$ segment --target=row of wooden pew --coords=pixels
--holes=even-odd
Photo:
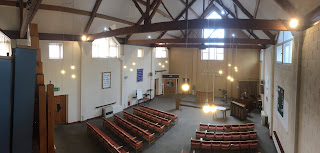
[[[96,126],[92,125],[87,122],[87,129],[88,133],[89,133],[97,138],[103,145],[106,149],[112,153],[128,153],[128,152],[124,150],[122,146],[120,146],[116,143],[109,137],[105,134],[98,128]]]
[[[178,117],[177,115],[166,112],[159,110],[148,107],[142,105],[141,104],[140,109],[148,112],[152,114],[157,115],[161,117],[162,117],[172,120],[172,122],[176,122],[178,121]]]
[[[116,115],[114,115],[114,121],[119,124],[131,131],[133,133],[141,137],[145,140],[148,141],[149,144],[153,142],[154,142],[155,136],[154,136],[155,134],[154,133],[152,134],[148,132],[148,131],[141,128],[126,120]]]
[[[222,125],[206,124],[200,123],[200,131],[205,131],[205,130],[213,132],[240,132],[253,131],[254,129],[254,123],[243,124],[229,125]]]
[[[125,111],[124,112],[124,118],[125,118],[138,124],[155,132],[160,133],[161,136],[163,134],[165,130],[164,125],[159,125],[158,123],[154,123],[144,119],[140,117],[129,113]]]
[[[136,137],[134,137],[115,124],[112,122],[104,118],[103,119],[104,127],[107,127],[112,132],[123,140],[129,145],[137,152],[141,150],[142,151],[143,146],[142,141],[137,140]]]
[[[207,141],[200,139],[201,140],[196,140],[191,138],[191,151],[196,150],[202,150],[220,152],[220,151],[225,152],[237,152],[241,151],[242,152],[252,151],[256,151],[258,147],[258,142],[257,140],[241,141]]]
[[[257,140],[257,133],[256,131],[242,132],[236,132],[220,133],[214,132],[200,131],[196,131],[196,139],[200,139],[201,138],[204,140],[224,141],[240,141],[253,140]]]
[[[143,118],[147,119],[160,124],[167,126],[167,127],[171,125],[171,121],[172,120],[168,119],[152,114],[147,112],[136,108],[133,108],[133,113],[137,115],[142,117]]]

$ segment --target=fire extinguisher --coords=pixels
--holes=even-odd
[[[128,101],[128,106],[130,106],[130,101]]]

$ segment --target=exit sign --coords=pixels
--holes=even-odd
[[[60,88],[59,87],[55,87],[54,90],[55,91],[60,91]]]

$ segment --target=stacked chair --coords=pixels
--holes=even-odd
[[[148,132],[148,131],[141,128],[122,118],[116,115],[114,115],[114,121],[119,124],[131,131],[133,133],[140,136],[141,137],[145,140],[148,141],[149,144],[153,142],[155,137],[153,132],[153,134],[152,134]]]
[[[166,126],[162,125],[157,124],[159,123],[154,123],[144,119],[140,117],[129,113],[124,111],[124,118],[125,118],[138,124],[146,128],[155,132],[160,133],[161,136],[164,132],[165,128],[164,127]]]
[[[133,113],[141,117],[152,121],[166,126],[169,127],[171,124],[171,120],[169,119],[164,118],[150,113],[136,108],[133,108]]]
[[[140,108],[140,109],[155,115],[159,115],[158,116],[166,118],[172,120],[172,122],[176,123],[178,120],[178,116],[170,113],[155,109],[141,105]]]
[[[247,124],[231,125],[224,125],[204,124],[200,124],[200,131],[196,131],[196,139],[191,139],[191,151],[195,150],[199,150],[215,152],[256,152],[258,147],[257,133],[254,129],[254,124],[252,123]]]
[[[87,129],[88,133],[89,133],[98,139],[103,145],[106,149],[112,153],[128,153],[128,152],[124,150],[122,146],[120,146],[116,143],[109,137],[103,133],[100,129],[95,126],[90,124],[87,121]]]
[[[142,151],[143,146],[142,141],[137,140],[136,137],[131,136],[131,135],[118,126],[112,122],[104,118],[103,119],[104,127],[108,128],[112,132],[123,140],[129,145],[137,152],[141,150]]]

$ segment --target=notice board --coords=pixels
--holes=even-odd
[[[137,82],[142,82],[143,80],[143,69],[137,69]]]
[[[111,72],[103,72],[102,75],[102,88],[104,89],[111,88]]]

